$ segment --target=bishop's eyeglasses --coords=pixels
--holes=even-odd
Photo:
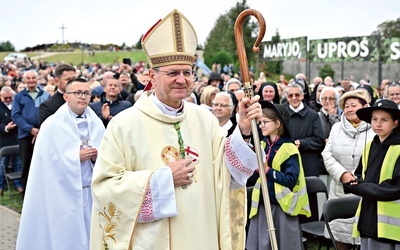
[[[194,75],[192,70],[191,69],[183,70],[184,69],[178,70],[174,70],[164,71],[157,68],[152,68],[157,72],[161,72],[165,74],[168,78],[175,79],[179,77],[181,73],[182,73],[185,79],[190,80],[196,80],[196,75]]]

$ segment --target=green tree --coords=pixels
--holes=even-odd
[[[328,76],[332,77],[333,80],[334,78],[335,71],[331,68],[331,66],[327,64],[324,64],[323,67],[320,68],[319,72],[319,76],[323,79]]]
[[[204,48],[204,59],[206,64],[211,67],[212,63],[212,59],[214,55],[220,51],[224,50],[231,56],[234,58],[235,62],[238,61],[237,54],[237,50],[234,33],[234,26],[237,18],[240,13],[244,10],[250,7],[246,4],[246,0],[242,0],[242,2],[237,2],[235,6],[231,8],[228,12],[220,16],[217,20],[214,26],[206,40]],[[249,61],[249,65],[254,64],[257,59],[252,51],[252,47],[254,43],[256,35],[258,34],[258,24],[250,21],[250,18],[246,18],[243,24],[243,34],[247,56]]]
[[[204,54],[203,53],[205,63],[210,67],[211,67],[212,63],[212,58],[216,53],[220,51],[221,51],[224,47],[228,54],[229,52],[227,44],[232,42],[228,40],[230,39],[228,34],[223,34],[226,33],[224,32],[229,33],[229,21],[226,15],[223,15],[218,18],[214,27],[211,31],[205,43]]]
[[[378,24],[377,30],[372,33],[372,35],[377,36],[382,36],[386,38],[395,37],[400,37],[400,18],[397,18],[399,19],[384,22],[379,25]]]
[[[4,41],[0,42],[0,51],[15,51],[15,48],[13,44],[8,40],[4,42],[2,42]]]
[[[234,60],[232,56],[230,54],[223,50],[221,50],[214,55],[211,60],[211,64],[216,63],[220,63],[222,65],[226,65],[234,62]]]
[[[268,61],[266,64],[266,70],[262,70],[262,71],[266,71],[266,76],[270,77],[275,74],[281,74],[283,69],[283,61],[281,60],[279,61]],[[280,42],[280,35],[277,29],[275,36],[272,37],[271,42],[274,44],[276,44]]]
[[[141,50],[142,49],[142,45],[141,41],[142,41],[143,36],[142,34],[140,38],[134,46],[135,49]]]

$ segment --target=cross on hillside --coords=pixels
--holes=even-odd
[[[68,27],[63,26],[65,25],[63,23],[61,27],[58,28],[62,30],[62,42],[64,45],[64,30]]]

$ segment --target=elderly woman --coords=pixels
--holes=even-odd
[[[333,199],[345,196],[343,189],[343,183],[350,181],[361,157],[362,151],[367,142],[372,140],[374,133],[369,124],[359,119],[356,114],[357,110],[364,107],[368,107],[368,98],[365,92],[361,90],[355,90],[344,94],[340,99],[339,105],[343,112],[341,118],[341,122],[335,123],[332,128],[326,145],[322,155],[326,169],[332,178],[329,193],[329,199]],[[330,223],[334,236],[338,243],[339,249],[348,249],[350,245],[360,244],[359,238],[356,239],[352,237],[352,230],[353,218],[349,219],[345,219],[335,220]],[[329,237],[327,231],[325,236]]]
[[[319,102],[322,106],[322,107],[318,113],[319,116],[321,121],[324,132],[324,138],[328,139],[330,131],[332,127],[335,123],[340,121],[341,108],[340,110],[339,107],[338,108],[340,95],[339,93],[336,89],[332,87],[327,86],[323,88],[321,93],[319,97]]]

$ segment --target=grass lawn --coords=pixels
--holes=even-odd
[[[4,206],[21,214],[22,208],[23,199],[22,201],[22,195],[12,188],[12,194],[10,197],[9,191],[5,189],[3,189],[3,196],[0,196],[0,205]]]
[[[132,62],[147,61],[146,54],[142,51],[120,51],[116,52],[104,51],[96,51],[93,56],[89,56],[88,51],[81,52],[83,51],[77,51],[73,52],[67,53],[62,53],[50,56],[43,59],[47,61],[56,63],[62,61],[75,65],[81,64],[82,62],[87,63],[91,63],[112,64],[118,62],[122,62],[122,58],[130,58]]]
[[[76,50],[72,52],[56,52],[55,51],[53,55],[49,54],[54,52],[43,52],[27,53],[28,57],[31,58],[42,59],[48,62],[52,62],[56,63],[62,61],[69,64],[78,65],[82,63],[82,60],[85,64],[87,63],[91,63],[93,62],[112,65],[116,62],[122,62],[122,58],[130,58],[132,62],[147,61],[144,51],[107,51],[96,51],[93,56],[89,56],[88,51],[84,50],[82,54],[81,50]],[[0,61],[7,55],[10,53],[8,52],[0,52]]]

